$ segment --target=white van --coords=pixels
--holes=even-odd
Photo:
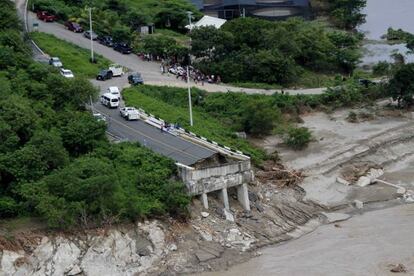
[[[109,93],[117,96],[120,101],[121,97],[121,96],[119,88],[116,86],[112,86],[107,89],[107,93]]]
[[[102,104],[108,107],[109,108],[117,108],[119,105],[119,101],[118,96],[108,93],[106,93],[102,95],[100,99],[101,104]]]

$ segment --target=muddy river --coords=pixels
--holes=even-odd
[[[294,240],[275,246],[262,249],[262,255],[247,262],[233,267],[227,271],[202,274],[205,276],[239,276],[262,275],[319,276],[342,275],[346,276],[375,275],[394,275],[390,270],[396,265],[401,263],[407,268],[407,275],[414,275],[414,240],[411,235],[414,228],[414,204],[408,204],[356,214],[348,221],[325,225],[318,228],[313,232]],[[385,41],[381,41],[381,36],[387,32],[388,27],[399,28],[414,33],[414,0],[369,0],[365,13],[368,14],[366,23],[361,26],[360,30],[364,32],[368,40],[376,42],[369,43],[365,46],[367,53],[364,59],[364,63],[375,63],[382,60],[392,61],[389,56],[394,50],[404,54],[407,50],[403,45],[386,46]],[[414,157],[409,160],[403,160],[388,167],[382,179],[401,185],[409,189],[414,189]],[[412,54],[409,59],[414,61]]]
[[[407,61],[414,62],[414,55],[407,54],[408,50],[404,45],[387,45],[381,38],[382,35],[386,34],[389,27],[396,29],[400,28],[409,32],[414,33],[414,19],[413,15],[414,7],[414,0],[367,0],[367,6],[364,12],[367,14],[366,23],[359,27],[360,31],[364,32],[368,41],[376,40],[365,45],[365,54],[362,60],[362,65],[371,65],[381,61],[392,62],[391,54],[397,52],[405,55]]]

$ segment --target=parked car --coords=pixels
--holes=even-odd
[[[63,77],[68,78],[74,78],[74,75],[71,70],[67,69],[62,69],[64,68],[60,69],[60,73]]]
[[[128,54],[132,53],[132,49],[128,44],[124,43],[115,43],[114,46],[114,50],[119,52],[123,54]]]
[[[358,83],[363,86],[367,88],[370,86],[375,85],[376,85],[376,83],[368,79],[364,79],[360,78],[362,79],[358,79]]]
[[[66,21],[68,22],[64,22],[66,23],[64,24],[67,29],[74,32],[78,33],[82,33],[83,31],[83,29],[78,23],[70,21]]]
[[[121,94],[119,88],[116,86],[112,86],[107,89],[107,93],[111,93],[110,94],[118,96],[119,99],[121,99]]]
[[[92,36],[92,40],[97,40],[98,36],[97,34],[92,31],[92,32],[89,30],[88,30],[83,33],[84,37],[89,38],[87,39],[91,39]]]
[[[100,80],[104,81],[112,78],[113,74],[112,71],[104,69],[105,70],[101,70],[96,77],[96,80]]]
[[[111,36],[98,36],[98,41],[99,43],[109,47],[113,47],[114,45],[113,40]]]
[[[57,57],[51,57],[49,61],[49,65],[51,65],[58,68],[62,67],[63,65],[59,58]]]
[[[145,84],[144,83],[144,82],[140,73],[134,72],[135,73],[131,73],[128,77],[128,82],[133,85]]]
[[[121,65],[117,64],[113,64],[109,65],[109,66],[108,70],[112,71],[114,77],[115,76],[122,76],[124,73],[124,69]]]
[[[96,112],[97,113],[93,113],[93,117],[99,122],[101,122],[101,121],[106,123],[107,121],[107,120],[106,116],[105,116],[100,113]]]
[[[40,20],[47,22],[53,22],[58,19],[57,18],[55,15],[48,13],[50,12],[44,11],[38,11],[37,14],[37,18]]]
[[[127,120],[138,120],[139,118],[139,113],[137,109],[133,107],[122,107],[124,108],[120,108],[120,112],[121,116]]]

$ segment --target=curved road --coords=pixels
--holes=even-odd
[[[108,47],[102,45],[98,43],[94,43],[94,51],[112,61],[130,69],[133,71],[139,71],[143,76],[144,80],[147,84],[167,86],[183,87],[187,87],[186,83],[180,80],[178,80],[172,75],[168,76],[167,74],[163,75],[160,72],[160,67],[159,63],[142,61],[139,57],[133,54],[125,55],[119,53]],[[52,34],[61,39],[72,43],[84,48],[90,49],[90,41],[81,34],[72,32],[65,29],[64,26],[58,23],[45,23],[37,19],[34,13],[28,12],[28,24],[30,29],[33,22],[38,22],[39,26],[38,30],[47,33]],[[273,90],[255,89],[241,88],[223,85],[218,85],[205,83],[204,85],[192,83],[192,85],[210,92],[244,92],[248,94],[263,94],[270,95],[281,90]],[[316,88],[312,89],[304,89],[298,90],[286,89],[285,91],[292,95],[297,94],[320,94],[324,92],[326,88]],[[18,3],[25,2],[21,0],[16,0],[17,6],[21,13],[24,14],[24,5]]]

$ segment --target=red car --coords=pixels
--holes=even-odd
[[[37,14],[37,18],[43,21],[48,22],[52,22],[58,19],[57,18],[55,15],[53,15],[46,11],[38,11]]]
[[[66,21],[68,22],[65,22],[65,27],[69,30],[73,32],[80,33],[84,32],[83,31],[83,29],[78,23],[70,21]]]

